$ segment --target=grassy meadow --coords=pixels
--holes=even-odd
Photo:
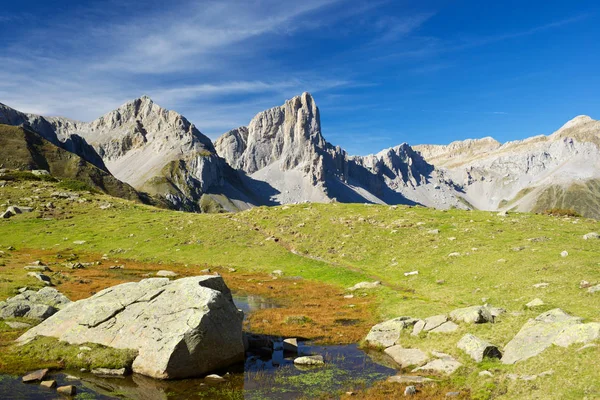
[[[335,342],[335,317],[362,321],[339,342],[358,341],[373,323],[404,315],[421,318],[452,311],[457,308],[487,303],[508,310],[495,324],[461,325],[457,333],[403,337],[403,346],[452,353],[464,366],[443,383],[463,391],[473,398],[600,399],[600,346],[577,351],[580,346],[565,349],[552,347],[537,357],[509,367],[493,360],[477,364],[456,348],[456,343],[467,331],[502,347],[510,340],[527,320],[557,306],[588,321],[600,321],[600,296],[580,288],[580,282],[600,283],[600,240],[583,240],[583,234],[600,230],[598,220],[515,213],[502,216],[492,212],[452,210],[444,211],[417,207],[352,204],[303,204],[270,208],[261,207],[238,213],[214,214],[194,214],[164,210],[99,194],[80,192],[77,200],[53,197],[51,193],[64,190],[51,181],[11,181],[0,189],[0,203],[36,207],[33,211],[0,222],[0,297],[13,296],[17,287],[37,286],[21,267],[39,258],[50,264],[77,260],[103,260],[101,266],[51,275],[57,286],[71,298],[81,298],[113,283],[138,279],[158,269],[174,270],[183,275],[195,275],[207,268],[221,272],[232,289],[282,299],[289,298],[290,315],[308,316],[307,324],[289,325],[282,310],[264,310],[269,325],[261,315],[253,326],[263,333],[293,335]],[[382,384],[359,395],[365,398],[384,398],[403,392],[403,385]],[[382,288],[355,292],[353,299],[343,299],[347,288],[361,281],[381,280]],[[509,374],[532,375],[551,370],[553,374],[530,381],[508,379]],[[530,310],[523,306],[535,298],[543,299],[545,306]],[[275,270],[283,270],[283,278],[274,280],[267,275]],[[124,270],[107,270],[112,264],[127,264]],[[492,371],[493,377],[479,377],[482,370]],[[326,309],[330,309],[316,314],[311,304]],[[548,283],[547,288],[533,288],[537,283]],[[54,208],[43,207],[52,201]],[[414,270],[417,275],[403,275]],[[91,273],[102,268],[102,274]],[[68,277],[81,274],[77,280]]]

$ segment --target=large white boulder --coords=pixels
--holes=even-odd
[[[134,372],[160,379],[188,378],[205,374],[243,360],[244,350],[242,331],[243,312],[237,309],[228,288],[220,276],[198,276],[171,281],[167,278],[154,278],[123,284],[106,289],[87,299],[71,303],[39,325],[31,329],[17,340],[23,344],[38,336],[54,337],[72,344],[95,343],[115,348],[137,350],[138,354],[132,366]]]

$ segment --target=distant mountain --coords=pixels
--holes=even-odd
[[[502,144],[491,138],[454,142],[446,146],[428,145],[414,146],[419,153],[463,189],[465,199],[476,208],[486,210],[514,210],[539,212],[553,208],[573,209],[585,216],[600,218],[600,123],[587,116],[578,116],[549,136],[540,135],[523,140]]]
[[[310,93],[304,93],[285,102],[283,106],[273,108],[257,114],[246,127],[240,127],[226,133],[216,140],[215,145],[217,151],[231,166],[244,172],[256,182],[273,189],[263,201],[278,204],[307,201],[326,202],[334,200],[342,202],[368,202],[382,204],[419,204],[436,207],[464,206],[454,186],[449,182],[408,145],[404,144],[366,157],[350,156],[342,149],[327,142],[322,135],[319,110]]]
[[[0,162],[3,168],[27,170],[47,170],[55,177],[63,179],[74,179],[85,183],[90,187],[117,197],[145,202],[152,202],[145,196],[137,192],[131,186],[116,179],[109,173],[84,160],[77,155],[55,145],[42,137],[37,133],[23,127],[12,126],[0,124]]]
[[[235,171],[228,167],[224,161],[216,155],[212,142],[181,115],[173,111],[166,110],[157,105],[147,96],[129,102],[90,123],[75,121],[59,117],[45,117],[22,113],[0,104],[0,123],[24,126],[36,132],[54,144],[74,153],[137,189],[162,198],[176,208],[199,212],[203,195],[227,193],[227,198],[222,207],[236,209],[249,207],[247,196],[238,190],[239,179]]]
[[[54,145],[79,156],[102,171],[181,210],[194,211],[239,210],[258,205],[272,205],[302,202],[352,202],[384,204],[412,204],[440,208],[456,207],[496,210],[543,211],[550,208],[572,208],[586,216],[600,218],[600,123],[586,116],[577,117],[550,136],[539,136],[503,144],[491,138],[460,141],[445,145],[423,145],[412,147],[405,143],[368,156],[351,156],[343,149],[327,142],[322,134],[319,109],[309,92],[286,101],[282,106],[260,112],[248,124],[225,133],[213,143],[182,115],[159,106],[146,96],[133,100],[89,123],[56,117],[44,117],[20,112],[0,103],[0,123],[20,126],[39,135]]]

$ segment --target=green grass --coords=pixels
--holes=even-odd
[[[583,234],[600,230],[598,220],[513,213],[503,218],[491,212],[454,210],[443,211],[418,207],[394,207],[351,204],[304,204],[272,208],[262,207],[234,214],[191,214],[158,209],[101,195],[90,195],[87,202],[75,203],[53,199],[62,213],[47,221],[36,212],[0,221],[0,247],[50,249],[66,254],[72,251],[108,254],[121,260],[132,259],[157,263],[186,265],[193,273],[212,266],[234,267],[240,271],[283,271],[285,276],[297,276],[346,288],[365,280],[381,280],[385,286],[365,293],[376,298],[380,320],[405,315],[422,318],[485,302],[509,310],[496,324],[463,326],[453,334],[403,338],[403,345],[448,352],[458,358],[465,366],[451,378],[457,386],[470,389],[477,398],[592,398],[600,396],[600,383],[596,375],[600,367],[600,347],[577,352],[572,349],[553,348],[534,358],[513,366],[486,363],[478,366],[456,348],[456,343],[467,331],[503,347],[528,319],[551,307],[557,307],[591,321],[600,321],[598,310],[599,297],[579,288],[579,281],[600,282],[600,241],[582,239]],[[42,205],[56,186],[48,182],[22,182],[0,191],[1,204],[10,199],[13,204],[35,190]],[[507,380],[507,373],[534,374],[554,368],[554,375],[529,382]],[[7,276],[12,282],[0,282],[0,296],[12,295],[21,277]],[[548,305],[541,310],[526,310],[523,305],[538,296]],[[489,367],[495,378],[480,378],[477,373]],[[533,285],[542,282],[550,283],[547,289],[534,289]],[[114,205],[101,211],[99,205],[108,202]],[[403,273],[418,270],[418,275],[406,277]],[[76,240],[86,240],[85,245],[73,245]],[[460,257],[447,257],[452,252],[460,252]],[[560,257],[563,250],[568,250],[569,257]],[[439,235],[427,233],[439,228]]]

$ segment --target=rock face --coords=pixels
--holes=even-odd
[[[592,341],[597,340],[600,336],[600,323],[593,323],[581,324],[581,318],[572,316],[559,309],[554,309],[541,314],[537,317],[528,321],[511,341],[505,346],[502,361],[505,364],[512,364],[536,356],[553,344],[565,347],[575,343],[581,343],[586,344]]]
[[[37,291],[27,290],[3,302],[0,302],[0,318],[12,318],[21,317],[33,319],[46,319],[71,302],[68,298],[54,288],[46,287]]]
[[[344,150],[325,141],[322,135],[319,111],[311,94],[304,93],[285,102],[283,106],[273,108],[257,114],[246,127],[237,128],[222,135],[215,143],[216,150],[231,166],[248,174],[254,182],[262,182],[276,191],[267,200],[280,204],[307,201],[327,202],[335,199],[341,202],[367,202],[383,204],[420,204],[445,208],[462,205],[457,196],[454,186],[448,181],[407,144],[385,150],[377,154],[364,157],[349,156]]]
[[[597,136],[600,131],[600,123],[587,116],[577,116],[550,136],[536,136],[524,140],[509,142],[502,144],[491,138],[454,142],[446,146],[428,145],[415,146],[415,150],[419,151],[426,160],[440,170],[450,179],[462,188],[466,200],[476,208],[484,210],[505,210],[512,209],[538,212],[553,208],[562,208],[573,209],[585,216],[599,218],[600,214],[596,205],[600,194],[600,141]]]
[[[220,276],[198,276],[171,281],[166,278],[153,278],[134,283],[127,283],[106,289],[89,298],[72,303],[20,337],[17,341],[24,343],[38,336],[51,336],[75,345],[90,342],[121,349],[133,349],[139,352],[132,366],[134,372],[160,379],[172,379],[198,376],[243,360],[244,350],[242,335],[243,313],[234,306],[230,291]]]

